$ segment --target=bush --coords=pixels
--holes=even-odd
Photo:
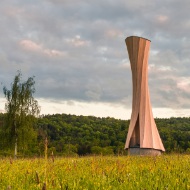
[[[103,147],[95,146],[93,146],[91,149],[91,153],[97,155],[113,155],[114,153],[113,148],[109,146],[105,147],[101,148]]]

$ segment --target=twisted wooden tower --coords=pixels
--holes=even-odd
[[[161,154],[161,152],[165,150],[163,145],[158,131],[153,117],[151,105],[150,100],[148,84],[148,59],[150,44],[150,40],[144,38],[133,36],[127,37],[125,41],[127,46],[131,67],[132,72],[133,90],[132,112],[131,117],[129,128],[126,141],[125,148],[129,150],[129,154],[146,155],[157,155]]]

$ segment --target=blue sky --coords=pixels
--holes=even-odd
[[[190,6],[190,1],[186,0],[179,1],[175,0],[167,0],[163,1],[157,0],[135,0],[131,1],[127,0],[95,0],[97,1],[84,0],[2,0],[0,8],[0,74],[1,90],[5,84],[9,88],[18,69],[23,72],[23,80],[30,76],[35,76],[36,86],[36,91],[35,95],[41,107],[41,113],[47,114],[60,113],[68,113],[80,115],[93,115],[101,117],[107,116],[125,119],[129,119],[131,114],[132,92],[132,84],[130,66],[126,46],[124,41],[127,36],[136,35],[151,39],[151,46],[149,60],[149,88],[154,117],[189,116],[190,110],[190,18],[189,10]],[[0,92],[0,111],[4,110],[5,100],[2,89]]]

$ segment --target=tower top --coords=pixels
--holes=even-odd
[[[139,38],[150,41],[150,42],[152,41],[148,39],[143,37],[135,36],[130,36],[126,38],[125,41],[129,38],[134,38],[132,37],[136,38]]]

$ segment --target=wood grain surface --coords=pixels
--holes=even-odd
[[[130,36],[125,40],[129,56],[130,64],[131,64],[132,78],[133,90],[132,111],[131,118],[128,132],[125,147],[125,149],[132,148],[132,147],[149,148],[165,151],[165,149],[162,142],[154,120],[152,110],[150,99],[148,84],[148,60],[150,45],[150,40],[143,38],[135,36]]]

